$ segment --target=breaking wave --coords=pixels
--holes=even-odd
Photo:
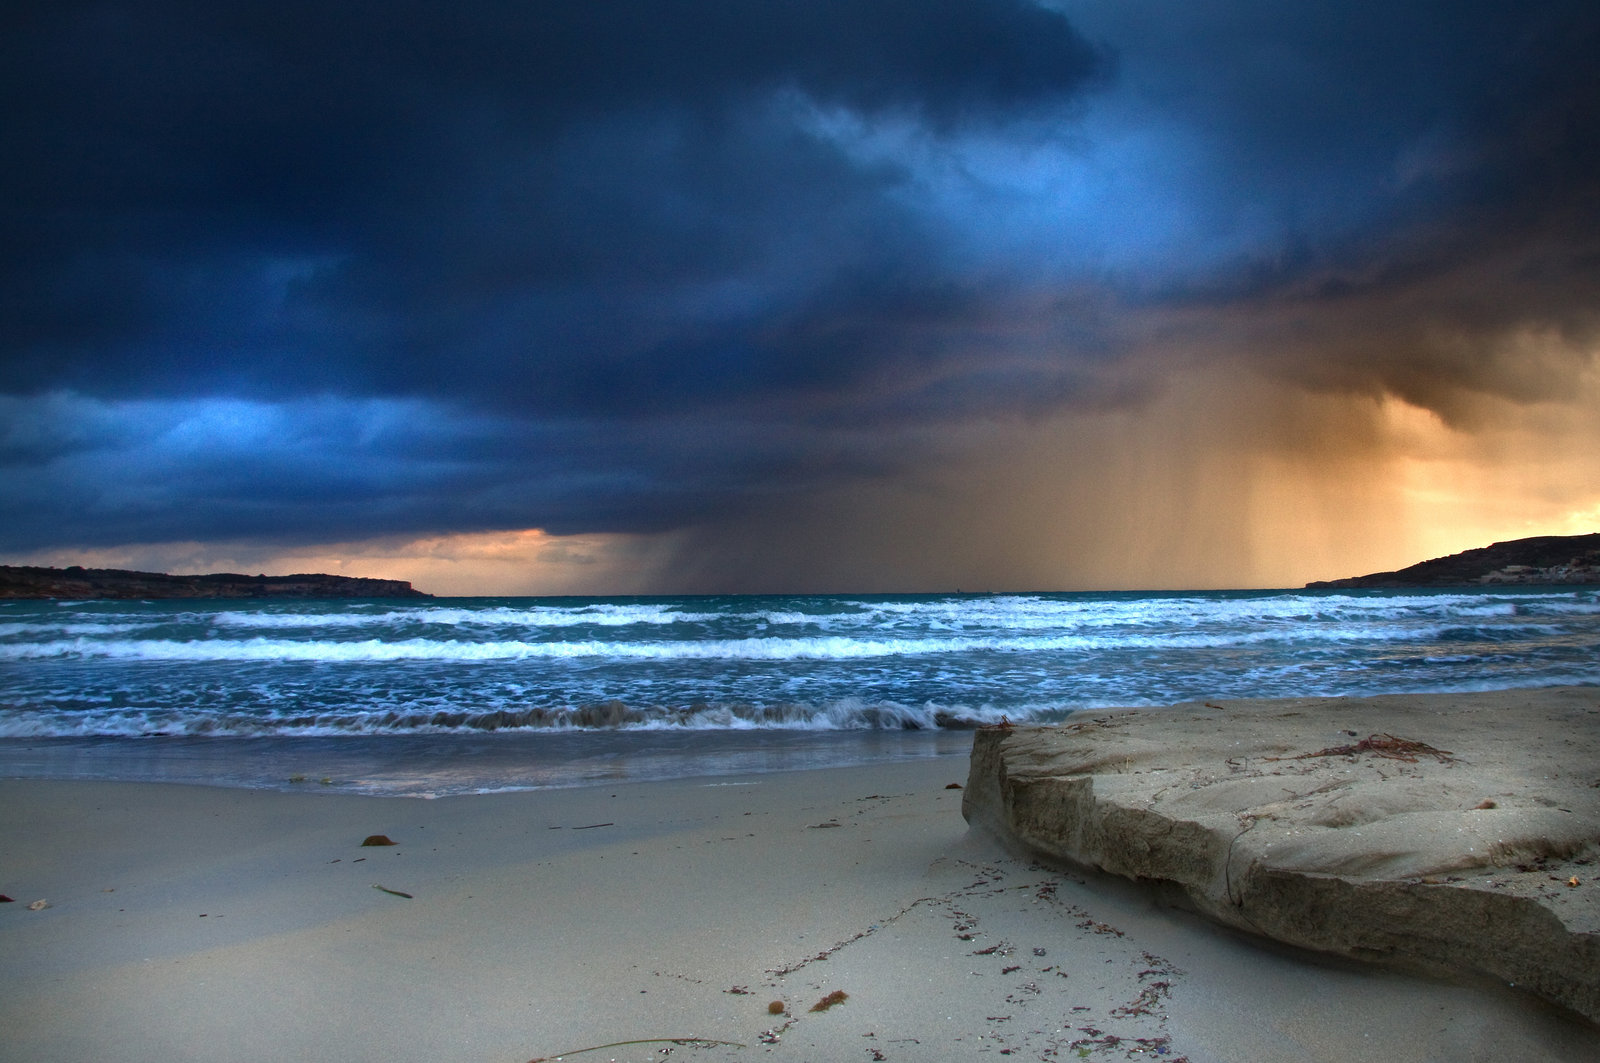
[[[1075,709],[1247,697],[1283,697],[1600,683],[1600,593],[1590,589],[1502,590],[1475,592],[1259,592],[1159,594],[693,597],[666,599],[455,599],[422,604],[362,601],[0,603],[0,736],[101,735],[328,735],[575,730],[908,730],[965,727],[998,720],[1050,720]]]

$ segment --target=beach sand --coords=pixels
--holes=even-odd
[[[945,757],[875,766],[423,800],[138,783],[0,781],[0,890],[16,902],[0,905],[0,1059],[8,1061],[371,1061],[686,1060],[936,1061],[965,1059],[1265,1061],[1600,1059],[1600,1032],[1513,990],[1436,982],[1270,948],[1162,906],[1132,885],[1039,867],[1009,855],[960,816],[966,758]],[[848,997],[824,1012],[809,1009],[835,991]],[[362,847],[370,834],[386,834],[396,846]]]

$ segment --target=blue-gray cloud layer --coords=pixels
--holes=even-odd
[[[937,459],[937,426],[978,418],[1139,401],[1189,333],[1304,387],[1398,394],[1451,416],[1462,393],[1544,397],[1594,349],[1600,253],[1600,19],[1589,4],[1115,3],[1049,6],[1022,0],[818,0],[417,4],[152,1],[15,6],[0,44],[0,390],[10,411],[0,437],[1,548],[251,535],[286,540],[536,526],[559,532],[673,529]],[[1536,333],[1557,347],[1554,369],[1528,370],[1515,337]]]

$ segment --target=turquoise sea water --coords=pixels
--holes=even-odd
[[[369,779],[368,792],[447,792],[728,770],[747,771],[966,751],[960,729],[999,719],[1049,721],[1081,708],[1239,698],[1466,690],[1600,683],[1600,591],[1589,587],[1434,592],[1270,592],[313,601],[0,603],[0,774],[53,774],[278,784],[298,761],[331,764],[329,777]],[[422,761],[451,767],[422,783]],[[369,780],[400,776],[409,761],[411,784]]]

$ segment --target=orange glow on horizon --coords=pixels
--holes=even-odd
[[[940,451],[915,475],[864,480],[789,498],[708,527],[657,535],[592,534],[556,536],[534,529],[381,538],[284,549],[268,543],[172,543],[12,555],[9,563],[126,568],[175,572],[310,572],[401,579],[435,595],[603,595],[664,593],[941,591],[962,588],[1018,591],[1266,588],[1389,570],[1497,541],[1544,534],[1573,535],[1600,530],[1600,371],[1586,374],[1579,395],[1564,403],[1523,404],[1481,398],[1470,424],[1455,424],[1396,398],[1314,393],[1213,368],[1169,378],[1164,392],[1143,406],[956,427],[936,437]]]

